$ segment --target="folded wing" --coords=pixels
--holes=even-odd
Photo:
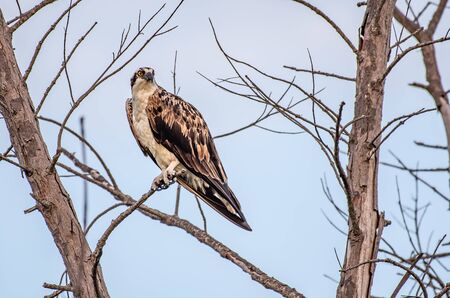
[[[245,219],[238,201],[227,183],[227,177],[206,123],[197,109],[177,96],[168,92],[160,87],[149,99],[147,109],[149,121],[155,140],[175,155],[182,164],[193,174],[205,182],[204,187],[196,187],[186,179],[180,179],[180,184],[201,198],[209,205],[229,220],[247,230],[251,230]]]

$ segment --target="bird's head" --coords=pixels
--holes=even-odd
[[[147,87],[152,87],[156,84],[154,78],[155,73],[153,69],[148,67],[142,67],[135,71],[130,81],[132,90],[133,89],[139,89]]]

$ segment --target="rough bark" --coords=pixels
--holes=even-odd
[[[361,30],[362,35],[357,58],[356,97],[354,119],[366,116],[363,120],[354,122],[351,132],[349,146],[348,178],[351,189],[351,199],[355,212],[356,226],[349,222],[349,229],[344,266],[337,292],[337,297],[369,297],[374,268],[369,264],[360,266],[352,270],[345,271],[345,268],[350,268],[375,257],[378,250],[378,239],[377,234],[381,234],[383,222],[379,217],[377,197],[378,150],[373,154],[374,147],[369,144],[380,131],[381,127],[384,86],[382,78],[387,66],[391,27],[395,0],[373,0],[368,2],[365,16]],[[354,230],[353,226],[359,228]]]
[[[21,166],[27,169],[26,176],[32,190],[32,195],[36,202],[37,207],[44,219],[53,237],[54,242],[59,250],[70,278],[75,297],[97,297],[92,274],[92,262],[89,258],[91,251],[85,237],[68,194],[65,190],[56,171],[49,171],[51,160],[36,119],[32,102],[26,86],[22,81],[21,75],[15,57],[12,46],[11,31],[7,26],[0,9],[0,112],[4,117],[16,155]],[[98,269],[97,282],[99,291],[103,297],[109,297],[101,272]]]
[[[440,74],[434,45],[432,44],[421,48],[426,74],[426,78],[428,85],[412,85],[425,89],[434,99],[436,106],[442,117],[446,133],[449,162],[450,165],[450,108],[449,99],[443,86]],[[395,19],[407,29],[411,33],[417,32],[414,35],[417,41],[421,43],[431,42],[433,40],[436,29],[442,17],[444,11],[447,5],[448,0],[441,0],[438,5],[428,26],[425,30],[420,30],[420,24],[409,19],[397,8],[395,9],[394,14]]]

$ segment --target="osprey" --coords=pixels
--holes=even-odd
[[[237,199],[227,183],[227,177],[217,152],[209,130],[200,112],[193,106],[179,97],[168,92],[156,84],[154,69],[143,67],[137,70],[131,79],[132,98],[126,101],[126,111],[131,130],[139,146],[145,155],[150,157],[163,172],[153,180],[152,189],[165,189],[176,180],[179,184],[198,197],[230,221],[244,229],[251,231]]]

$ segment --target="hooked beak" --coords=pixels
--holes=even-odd
[[[148,72],[144,75],[144,78],[145,80],[153,82],[154,77],[152,73],[150,71]]]

